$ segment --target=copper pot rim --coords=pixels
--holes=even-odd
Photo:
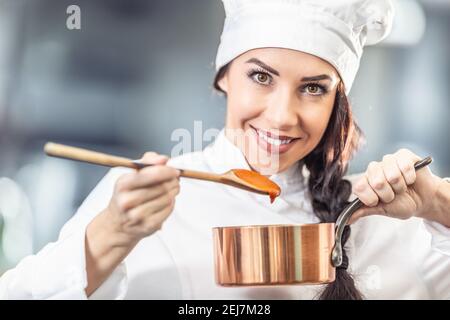
[[[335,223],[333,222],[322,222],[324,223],[320,223],[298,224],[274,224],[262,225],[264,224],[258,225],[260,224],[254,225],[245,225],[239,226],[241,225],[231,226],[221,226],[213,227],[212,230],[225,230],[250,229],[254,229],[275,228],[303,228],[316,227],[320,225],[335,225]]]

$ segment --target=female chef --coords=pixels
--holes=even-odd
[[[216,59],[216,88],[225,94],[227,101],[226,125],[214,142],[202,152],[191,153],[171,159],[154,153],[146,153],[141,161],[156,164],[139,171],[124,169],[112,169],[84,202],[73,219],[65,225],[57,242],[50,244],[35,256],[28,257],[0,280],[0,296],[8,298],[59,298],[82,299],[88,298],[115,299],[123,298],[158,299],[373,299],[450,298],[450,184],[426,168],[414,172],[413,163],[421,158],[411,151],[403,149],[370,163],[366,171],[349,182],[344,176],[351,156],[358,147],[361,132],[353,119],[347,97],[358,68],[364,46],[378,43],[388,34],[392,21],[392,7],[388,1],[224,0],[226,18]],[[336,281],[330,285],[225,288],[215,285],[213,267],[212,227],[231,225],[313,223],[334,220],[351,196],[358,196],[366,206],[355,214],[352,226],[345,229],[345,261],[337,270]],[[281,187],[281,196],[271,205],[266,197],[223,185],[181,178],[177,167],[221,173],[233,168],[253,169],[267,175]]]

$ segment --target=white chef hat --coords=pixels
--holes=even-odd
[[[277,47],[297,50],[318,56],[333,65],[340,75],[345,85],[346,93],[349,92],[358,69],[364,45],[372,45],[384,39],[390,31],[393,17],[393,7],[390,0],[222,0],[225,10],[226,17],[215,64],[217,71],[238,56],[252,49],[267,47]]]

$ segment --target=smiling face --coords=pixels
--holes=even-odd
[[[310,153],[319,143],[326,129],[333,110],[337,87],[340,81],[338,74],[330,64],[315,56],[295,50],[276,48],[262,48],[249,51],[234,59],[218,84],[227,96],[226,135],[244,154],[251,168],[263,174],[272,174],[283,171]]]

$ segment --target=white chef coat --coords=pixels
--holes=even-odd
[[[160,231],[142,240],[108,278],[89,298],[96,299],[313,299],[324,285],[225,288],[216,285],[214,276],[212,228],[218,226],[264,224],[295,224],[320,222],[313,213],[307,187],[308,171],[295,165],[285,171],[270,177],[281,187],[282,193],[272,205],[267,197],[220,184],[181,178],[181,187],[174,210]],[[349,259],[349,271],[354,275],[357,286],[367,299],[450,299],[450,229],[440,224],[416,218],[400,220],[378,216],[372,216],[361,219],[352,226],[352,233],[345,246]],[[75,216],[63,227],[58,241],[48,245],[37,254],[26,258],[15,268],[6,273],[0,280],[0,298],[75,299],[86,299],[84,288],[87,284],[85,266],[85,227],[94,217],[106,207],[111,197],[116,179],[130,169],[115,168],[111,170],[97,186],[80,207]],[[214,142],[201,152],[190,153],[170,160],[169,166],[222,173],[233,168],[250,169],[241,151],[227,139],[222,131]]]

